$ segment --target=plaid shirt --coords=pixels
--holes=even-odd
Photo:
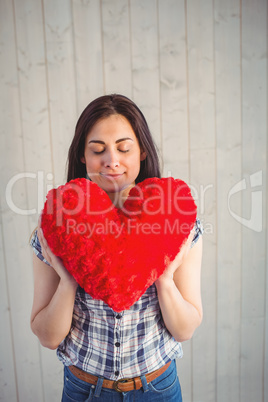
[[[181,343],[176,342],[164,325],[158,300],[156,288],[154,284],[127,310],[117,313],[101,300],[95,300],[79,286],[76,293],[73,315],[72,325],[69,333],[57,349],[57,355],[64,365],[74,365],[86,372],[112,380],[135,377],[156,370],[175,358],[181,358],[183,354]],[[41,248],[36,232],[31,242],[34,252],[40,259],[48,264],[42,255]],[[197,220],[195,226],[195,235],[191,247],[196,243],[203,230],[201,223]]]

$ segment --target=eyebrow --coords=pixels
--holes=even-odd
[[[126,140],[130,140],[134,142],[132,138],[128,137],[124,137],[126,138],[122,138],[115,141],[116,144]],[[105,142],[104,141],[96,140],[92,140],[88,142],[90,143],[88,144],[92,143],[96,143],[105,145]]]

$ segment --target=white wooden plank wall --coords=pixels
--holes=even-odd
[[[240,400],[240,345],[241,341],[240,334],[241,321],[240,317],[241,305],[241,225],[228,212],[227,196],[229,191],[242,177],[241,162],[241,69],[240,2],[231,0],[224,3],[216,0],[214,13],[215,23],[215,91],[216,97],[215,101],[216,121],[217,153],[217,221],[218,225],[217,236],[217,380],[217,400],[222,401],[229,399],[233,401]],[[241,217],[241,197],[239,193],[232,201],[231,205],[237,214]]]
[[[32,254],[28,244],[30,233],[34,228],[46,194],[51,187],[65,182],[65,166],[67,152],[78,116],[91,100],[105,93],[118,92],[132,98],[143,110],[161,154],[163,174],[182,178],[190,184],[205,228],[202,286],[205,319],[192,340],[184,343],[184,357],[177,364],[185,402],[268,402],[268,300],[267,173],[267,0],[53,0],[0,0],[0,48],[1,134],[0,309],[0,402],[55,402],[60,400],[62,384],[62,368],[53,352],[42,348],[30,330],[29,321],[33,293]]]

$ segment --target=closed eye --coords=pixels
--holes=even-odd
[[[100,151],[93,151],[94,154],[101,154],[106,150],[102,150]],[[128,150],[119,150],[121,149],[117,150],[122,153],[125,153],[129,152],[129,148]]]
[[[101,154],[105,151],[103,150],[101,151],[93,151],[94,154]]]
[[[94,154],[101,154],[106,150],[102,150],[100,151],[93,151]],[[117,151],[124,153],[125,153],[129,152],[129,148],[128,150],[120,150],[120,149]]]

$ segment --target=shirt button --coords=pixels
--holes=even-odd
[[[120,345],[119,341],[118,343],[117,341],[115,344],[116,347],[119,347]]]
[[[121,317],[121,315],[119,313],[117,316],[116,314],[116,319],[120,319]]]
[[[119,375],[119,371],[115,371],[115,376],[118,376]]]

